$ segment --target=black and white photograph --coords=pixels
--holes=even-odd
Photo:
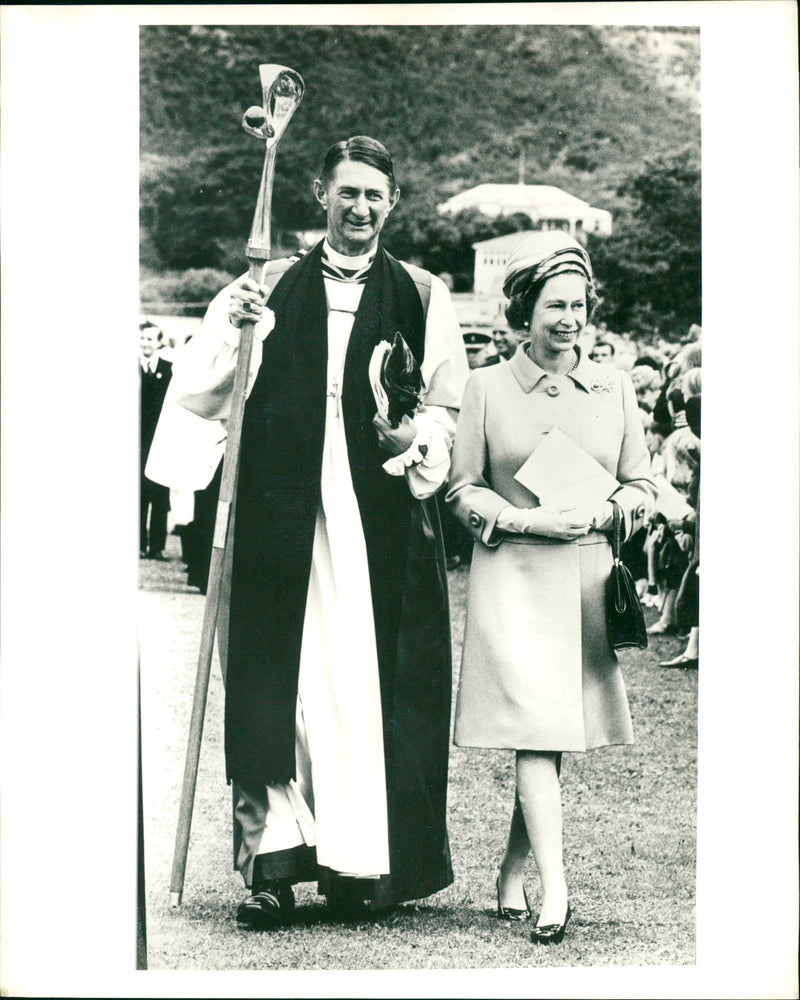
[[[4,93],[4,266],[3,687],[3,995],[237,996],[248,982],[268,996],[796,996],[797,882],[797,416],[796,10],[778,0],[764,3],[221,6],[3,10],[6,80],[32,78],[24,47],[51,73],[49,105]],[[32,956],[65,923],[77,938],[41,969]],[[59,122],[64,64],[78,103],[77,129]],[[37,137],[26,170],[9,152],[28,134]],[[37,212],[25,216],[7,192],[16,181]],[[74,508],[79,514],[53,548],[44,541]],[[12,322],[36,353],[8,346]],[[16,525],[33,528],[23,555]]]

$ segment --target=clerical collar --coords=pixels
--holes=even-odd
[[[340,281],[355,283],[364,283],[377,253],[377,247],[367,254],[352,257],[344,255],[335,250],[325,238],[323,242],[322,253],[322,263],[323,275],[327,278]]]

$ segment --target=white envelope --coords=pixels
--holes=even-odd
[[[576,507],[591,507],[609,498],[620,487],[618,481],[598,462],[559,428],[555,425],[546,435],[515,475],[515,479],[537,496],[541,504],[564,510]]]

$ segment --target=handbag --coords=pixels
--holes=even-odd
[[[618,504],[612,500],[613,515],[612,544],[613,563],[607,585],[606,604],[606,619],[609,642],[614,649],[620,649],[632,647],[643,649],[647,648],[648,642],[644,614],[636,590],[634,581],[630,572],[620,559],[622,513]]]

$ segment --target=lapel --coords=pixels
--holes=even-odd
[[[542,378],[547,377],[548,373],[531,359],[527,351],[529,340],[519,344],[516,352],[508,364],[523,391],[527,394],[531,392]],[[570,378],[580,387],[589,393],[591,384],[597,375],[597,371],[600,367],[585,356],[580,347],[576,345],[574,349],[578,356],[578,363],[576,368],[566,376]]]

